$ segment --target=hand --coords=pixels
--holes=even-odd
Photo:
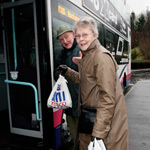
[[[68,68],[67,65],[61,65],[55,70],[59,73],[58,74],[64,75],[67,71]]]
[[[82,58],[82,54],[80,50],[79,52],[79,57],[73,57],[72,60],[74,63],[78,65],[78,63]]]
[[[101,138],[99,138],[92,136],[91,139],[91,141],[94,141],[94,138],[96,138],[96,140],[101,140]]]

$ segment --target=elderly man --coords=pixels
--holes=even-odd
[[[68,66],[74,70],[78,71],[78,67],[72,60],[73,57],[78,57],[79,55],[80,48],[79,47],[77,44],[75,37],[75,34],[70,26],[66,25],[61,25],[57,30],[57,38],[60,42],[62,46],[62,51],[61,49],[59,55],[56,56],[55,63],[55,67],[56,69],[59,65],[63,64]],[[74,84],[74,83],[69,80],[67,80],[68,82],[68,87],[71,95],[73,106],[72,104],[72,108],[66,109],[65,112],[67,116],[67,122],[71,136],[73,140],[74,141],[75,141],[77,129],[78,121],[78,86]],[[55,79],[59,78],[58,77],[58,74],[56,70],[55,75]]]

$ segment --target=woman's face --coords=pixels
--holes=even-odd
[[[94,40],[97,38],[97,35],[94,35],[91,29],[89,28],[91,27],[78,27],[76,31],[76,39],[78,44],[81,49],[81,50],[86,51],[90,45],[93,41]]]

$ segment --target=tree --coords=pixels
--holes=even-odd
[[[146,15],[145,19],[146,17],[145,25],[144,23],[143,28],[141,32],[140,33],[140,38],[139,47],[145,59],[150,59],[150,12],[148,11],[147,11]]]
[[[132,12],[130,18],[131,30],[131,31],[135,31],[135,25],[136,17],[134,12]]]
[[[143,32],[142,31],[146,21],[144,14],[141,14],[137,21],[136,20],[135,27],[135,31]]]
[[[146,17],[145,30],[148,30],[146,31],[150,33],[150,11],[147,10],[146,16],[147,15]]]
[[[148,59],[150,59],[150,11],[147,10],[146,14],[141,14],[136,20],[136,16],[134,12],[132,12],[130,17],[131,29],[131,48],[139,47],[140,50],[143,56],[143,58]]]
[[[134,12],[132,12],[130,17],[131,31],[131,48],[133,48],[137,46],[138,46],[138,34],[135,29],[136,20],[136,16]]]

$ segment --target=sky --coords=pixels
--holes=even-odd
[[[136,15],[138,15],[142,13],[142,12],[145,13],[148,7],[149,12],[150,10],[150,0],[127,0],[128,5],[129,3],[130,8],[130,12],[134,11]]]

